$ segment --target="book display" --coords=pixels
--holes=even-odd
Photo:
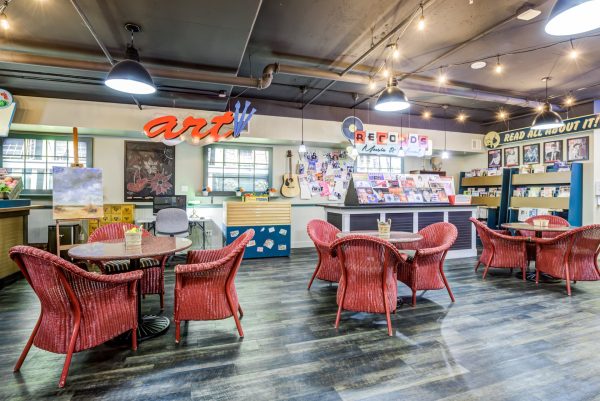
[[[508,204],[508,194],[505,189],[509,186],[511,169],[495,168],[489,168],[485,169],[476,169],[469,171],[460,173],[460,182],[459,193],[472,196],[472,204],[480,206],[480,211],[478,211],[478,218],[486,221],[489,227],[496,229],[500,223],[505,221]]]
[[[393,204],[429,203],[436,204],[441,203],[448,204],[450,195],[455,195],[453,177],[443,177],[433,174],[414,174],[396,175],[380,173],[354,173],[346,196],[345,205]]]

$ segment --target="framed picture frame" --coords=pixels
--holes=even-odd
[[[507,167],[514,167],[519,165],[520,163],[520,148],[517,146],[514,147],[504,148],[504,166]]]
[[[589,160],[589,137],[586,136],[584,137],[571,138],[567,139],[567,162]]]
[[[161,142],[151,142],[125,141],[124,176],[124,200],[127,202],[152,202],[155,195],[175,195],[175,147],[166,145]]]
[[[553,141],[543,142],[544,162],[545,164],[552,163],[559,161],[563,161],[563,140],[557,140]]]
[[[523,145],[522,153],[523,157],[523,164],[540,164],[540,144],[538,143],[533,144]]]
[[[502,151],[499,149],[495,149],[493,150],[488,150],[488,168],[498,168],[502,167]]]

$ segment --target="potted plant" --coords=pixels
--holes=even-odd
[[[277,190],[276,188],[272,187],[268,190],[268,195],[269,197],[273,197],[277,196],[278,191]]]
[[[207,186],[208,187],[203,187],[202,190],[202,195],[204,196],[208,196],[209,194],[210,191],[211,193],[211,188]]]

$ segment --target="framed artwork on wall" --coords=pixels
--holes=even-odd
[[[578,161],[589,160],[589,137],[584,137],[573,138],[567,139],[567,161]]]
[[[493,150],[489,150],[488,153],[488,168],[498,168],[502,166],[502,151],[499,149],[495,149]]]
[[[519,165],[520,163],[520,156],[519,154],[520,148],[517,146],[514,147],[504,148],[504,166],[507,167],[514,167]]]
[[[124,201],[151,202],[156,195],[174,195],[175,191],[175,147],[166,145],[160,142],[149,142],[125,141],[124,191]]]
[[[540,143],[535,144],[523,145],[523,164],[540,164]]]
[[[562,156],[563,148],[563,143],[562,140],[543,142],[544,158],[544,163],[552,163],[563,160],[563,154]]]

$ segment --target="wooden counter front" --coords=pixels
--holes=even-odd
[[[18,245],[27,244],[27,221],[30,210],[38,206],[20,206],[18,207],[10,207],[0,208],[0,281],[5,278],[18,272],[19,270],[16,264],[10,258],[7,253],[11,247]]]

